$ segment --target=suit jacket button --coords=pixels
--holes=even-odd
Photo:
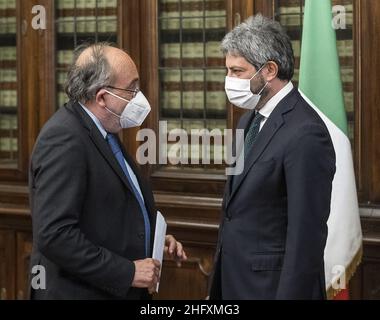
[[[138,236],[140,239],[144,239],[145,236],[144,233],[139,233]]]
[[[231,221],[231,217],[228,216],[224,219],[226,219],[226,221],[230,222]]]

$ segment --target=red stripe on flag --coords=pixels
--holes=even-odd
[[[335,300],[350,300],[349,291],[348,289],[344,289],[346,290],[342,290],[334,299]]]

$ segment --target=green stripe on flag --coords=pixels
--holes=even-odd
[[[303,30],[301,54],[299,89],[338,127],[348,136],[347,118],[345,109],[340,70],[336,41],[336,33],[332,25],[332,9],[331,0],[305,0],[305,9]]]

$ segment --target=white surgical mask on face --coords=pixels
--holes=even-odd
[[[236,106],[245,109],[251,110],[255,108],[260,101],[261,95],[264,90],[268,84],[268,82],[266,82],[265,86],[261,89],[259,93],[255,94],[251,92],[251,80],[256,77],[257,74],[263,69],[265,65],[263,65],[253,76],[252,78],[248,79],[241,79],[239,78],[226,76],[225,85],[225,90],[228,98],[231,103]]]
[[[133,99],[129,100],[123,98],[107,90],[105,90],[107,93],[128,103],[124,109],[121,115],[115,113],[106,107],[105,106],[106,110],[112,114],[120,119],[120,124],[122,128],[129,128],[141,126],[144,121],[151,110],[151,107],[148,101],[140,90]]]

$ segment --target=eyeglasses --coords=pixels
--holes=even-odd
[[[132,90],[134,89],[127,89],[110,86],[107,86],[107,88],[111,88],[112,89],[124,91],[132,93],[132,97],[134,98],[140,90],[139,88]]]

